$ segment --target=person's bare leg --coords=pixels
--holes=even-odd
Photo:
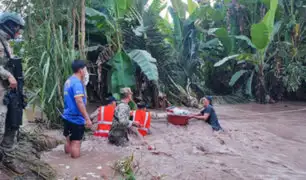
[[[66,137],[66,142],[64,148],[66,154],[70,154],[71,152],[71,144],[69,136]]]
[[[71,149],[71,156],[72,158],[76,158],[80,157],[80,153],[81,141],[71,141],[71,147],[70,145]]]

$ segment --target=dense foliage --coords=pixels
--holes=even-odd
[[[156,96],[161,92],[166,93],[171,102],[175,102],[190,106],[197,104],[197,99],[207,94],[232,98],[225,98],[225,102],[238,102],[244,98],[255,99],[261,103],[273,102],[287,97],[303,99],[306,89],[306,2],[298,0],[216,0],[213,4],[204,0],[171,0],[171,6],[162,0],[87,0],[85,9],[84,0],[70,1],[17,0],[16,2],[8,1],[2,2],[7,9],[21,12],[27,18],[27,25],[22,46],[26,65],[27,87],[35,96],[32,100],[42,107],[50,120],[55,120],[62,108],[62,89],[63,83],[70,73],[69,65],[73,59],[87,54],[91,72],[91,83],[88,88],[89,94],[96,94],[94,98],[102,99],[107,93],[111,92],[116,95],[121,87],[127,86],[132,87],[138,96],[156,104]],[[86,38],[82,39],[82,16],[86,21]],[[19,4],[29,4],[25,8]],[[82,48],[85,39],[86,49]],[[159,15],[166,10],[165,16]]]

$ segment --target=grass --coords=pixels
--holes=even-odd
[[[65,37],[60,25],[54,28],[51,21],[46,21],[42,25],[41,23],[37,29],[35,38],[28,40],[25,45],[26,54],[25,67],[26,70],[25,75],[25,81],[29,96],[29,103],[35,106],[39,106],[47,117],[46,121],[49,128],[52,123],[57,124],[61,122],[59,117],[63,108],[63,85],[68,77],[72,74],[71,65],[73,60],[79,57],[79,53],[74,50],[72,39],[74,38]]]
[[[113,168],[115,171],[115,173],[117,173],[121,174],[124,178],[126,180],[136,180],[135,173],[135,171],[138,167],[138,165],[134,163],[134,154],[131,154],[133,155],[124,158],[120,160],[116,161],[113,167]]]

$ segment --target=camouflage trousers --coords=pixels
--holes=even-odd
[[[127,128],[112,128],[109,134],[109,136],[108,138],[110,143],[115,145],[118,146],[126,146],[128,141],[129,141],[128,134],[135,135],[139,139],[143,141],[144,141],[143,136],[139,133],[137,128],[135,127],[131,127]]]
[[[110,143],[115,145],[118,146],[126,146],[126,143],[129,141],[128,136],[128,128],[112,128],[109,133],[108,139]]]
[[[3,104],[3,99],[7,89],[3,88],[1,81],[0,84],[0,136],[3,137],[1,142],[0,145],[0,156],[4,157],[3,158],[3,162],[8,162],[6,163],[12,162],[15,156],[14,150],[15,148],[15,143],[16,135],[18,130],[7,127],[5,122],[6,118],[7,110],[7,106]]]

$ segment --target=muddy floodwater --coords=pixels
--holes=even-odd
[[[122,148],[109,145],[106,139],[86,136],[86,140],[82,143],[82,157],[75,160],[64,154],[63,144],[49,152],[45,152],[41,158],[53,166],[58,172],[58,179],[69,180],[74,178],[91,180],[96,179],[114,179],[114,173],[111,167],[115,161],[133,153],[140,167],[136,174],[136,180],[149,180],[156,176],[166,175],[163,179],[172,180],[237,180],[242,179],[259,180],[263,179],[288,180],[306,180],[306,103],[300,103],[284,102],[270,105],[251,104],[231,105],[216,105],[215,108],[225,133],[213,133],[209,125],[201,121],[192,120],[187,127],[175,126],[167,123],[166,118],[153,120],[151,125],[152,135],[145,137],[149,144],[155,146],[156,150],[150,150],[134,141],[127,147]]]

